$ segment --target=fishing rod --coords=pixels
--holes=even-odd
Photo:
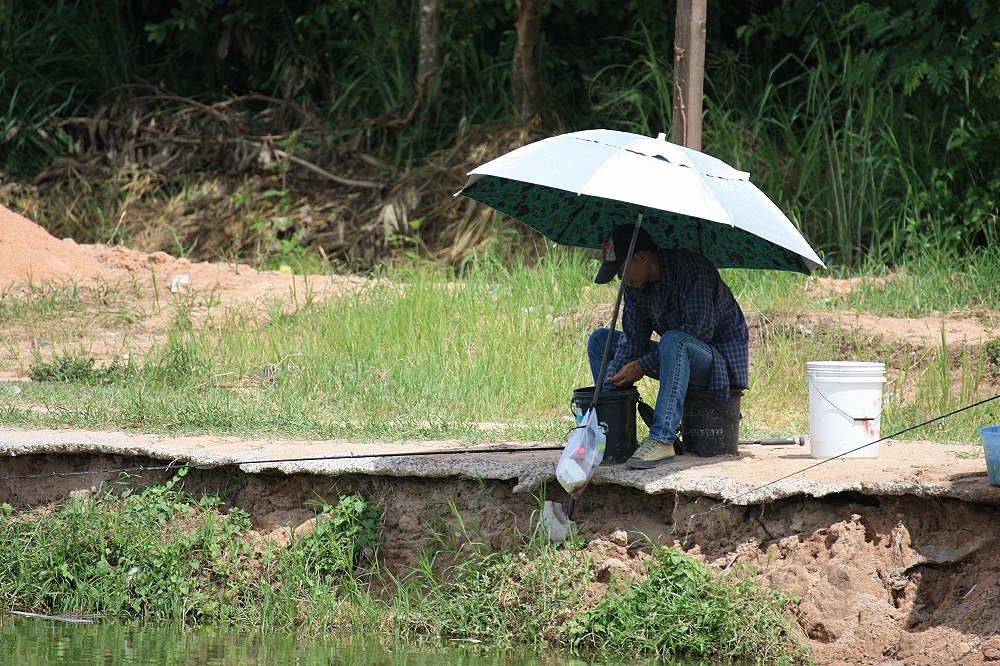
[[[130,467],[96,470],[65,472],[53,472],[42,474],[13,475],[0,478],[0,480],[10,480],[34,478],[80,476],[88,475],[148,471],[168,471],[172,469],[191,468],[202,470],[225,466],[235,466],[343,460],[421,456],[465,454],[535,452],[538,451],[561,451],[564,446],[533,446],[531,447],[503,447],[454,449],[402,452],[363,454],[350,453],[346,454],[309,457],[248,460],[213,463],[179,462],[175,460],[166,465],[150,466],[143,465]]]
[[[804,446],[806,442],[806,438],[802,435],[793,437],[782,437],[755,439],[740,439],[738,443],[740,446],[749,445],[778,446]]]

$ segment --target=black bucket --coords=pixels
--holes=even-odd
[[[636,420],[637,406],[640,400],[638,389],[632,388],[601,392],[596,407],[599,422],[606,427],[606,447],[602,464],[615,464],[624,462],[633,455],[637,447]],[[572,409],[579,421],[591,406],[594,394],[594,386],[573,390]]]
[[[706,389],[689,385],[685,398],[680,429],[680,438],[677,443],[677,452],[703,457],[738,454],[739,438],[739,427],[741,419],[740,404],[743,391],[738,389],[731,389],[731,400],[727,402],[714,400],[709,397]]]

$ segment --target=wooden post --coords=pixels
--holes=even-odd
[[[516,37],[513,60],[513,98],[520,122],[525,122],[535,115],[540,115],[542,111],[542,103],[541,74],[539,50],[544,0],[516,0]]]
[[[436,96],[438,91],[440,78],[438,74],[441,67],[441,50],[439,46],[441,15],[441,4],[439,0],[419,0],[419,45],[417,79],[418,85],[425,90],[425,101],[429,105]]]
[[[678,0],[675,23],[674,75],[671,142],[701,151],[704,72],[707,17],[707,0]]]

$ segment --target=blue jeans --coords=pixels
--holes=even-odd
[[[660,361],[658,371],[653,377],[661,382],[654,410],[653,424],[650,429],[650,437],[663,442],[673,442],[682,417],[684,399],[689,385],[708,386],[713,358],[711,346],[688,334],[678,331],[667,331],[658,342],[649,341],[649,352],[658,347]],[[601,380],[597,378],[609,332],[608,328],[599,328],[592,333],[588,341],[588,358],[596,386]],[[618,341],[625,333],[616,329],[612,342],[609,364],[614,355]]]

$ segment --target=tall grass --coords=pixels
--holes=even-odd
[[[835,263],[857,269],[866,258],[895,263],[908,253],[933,249],[961,256],[997,236],[996,115],[997,67],[993,44],[1000,24],[981,2],[957,9],[937,0],[917,9],[890,8],[890,3],[790,3],[772,8],[721,7],[709,52],[704,143],[706,150],[743,166]],[[363,150],[400,169],[434,160],[472,125],[508,124],[515,113],[511,103],[512,13],[504,3],[477,3],[475,13],[444,7],[438,94],[425,95],[415,77],[418,53],[417,4],[402,10],[391,1],[233,4],[222,0],[182,3],[165,8],[119,1],[20,3],[0,2],[0,142],[0,167],[31,175],[60,155],[105,155],[121,149],[116,138],[79,118],[105,118],[112,95],[130,95],[141,83],[204,102],[257,92],[275,99],[266,134],[302,133],[298,155],[320,164],[342,160],[346,151]],[[670,30],[654,18],[663,8],[649,1],[604,8],[596,21],[593,3],[564,3],[552,8],[539,54],[549,96],[540,112],[549,130],[607,126],[654,134],[669,127],[672,104]],[[936,40],[938,30],[952,31],[962,39]],[[286,111],[291,106],[307,110],[308,121]]]
[[[464,421],[473,413],[488,420],[517,422],[565,399],[565,377],[579,373],[583,366],[579,353],[584,331],[578,307],[584,272],[575,254],[551,255],[530,271],[523,267],[512,271],[491,260],[478,264],[457,282],[448,281],[446,274],[400,276],[402,280],[381,283],[340,307],[326,310],[317,323],[316,335],[304,341],[301,353],[323,359],[330,372],[321,380],[331,382],[324,387],[352,399],[351,409],[385,419],[411,418],[407,414],[424,413],[433,420]]]
[[[286,313],[278,303],[268,314],[211,310],[207,321],[195,327],[185,306],[180,306],[163,344],[148,355],[126,382],[95,385],[81,405],[75,383],[27,384],[25,398],[47,404],[69,399],[77,407],[41,414],[13,409],[8,418],[26,425],[46,421],[63,425],[100,426],[178,431],[279,432],[315,437],[350,435],[375,439],[438,436],[460,432],[469,437],[560,437],[570,420],[569,400],[573,386],[589,384],[583,351],[588,317],[582,296],[590,279],[589,258],[577,252],[554,252],[533,266],[506,267],[494,257],[483,257],[457,279],[448,269],[408,269],[372,281],[364,289],[327,304],[310,299],[306,285],[300,308]],[[70,342],[56,352],[55,360],[29,359],[40,378],[70,374],[80,364],[71,357],[87,354]],[[486,421],[502,424],[498,431],[486,433],[478,424]]]
[[[1000,250],[996,245],[975,250],[968,258],[960,260],[949,254],[921,252],[896,270],[890,272],[880,267],[873,267],[866,271],[858,289],[851,294],[850,306],[861,310],[903,317],[917,317],[941,313],[958,312],[987,322],[999,301],[994,285],[1000,278]]]
[[[0,3],[0,56],[5,64],[0,80],[0,102],[2,107],[0,142],[6,149],[0,158],[0,167],[22,172],[39,169],[57,155],[74,153],[73,139],[62,126],[61,120],[83,113],[107,91],[132,82],[140,75],[156,76],[156,59],[141,61],[135,56],[146,49],[142,35],[130,30],[132,6],[116,0],[82,3],[66,0],[56,0],[50,3],[19,3],[15,10],[13,2]]]
[[[608,117],[617,121],[612,123],[616,128],[641,134],[655,136],[661,132],[669,134],[672,111],[673,79],[672,63],[654,43],[646,26],[642,25],[642,40],[622,40],[636,46],[642,54],[633,62],[608,66],[597,73],[591,84],[591,94],[597,101],[597,110]]]
[[[750,172],[752,180],[780,206],[833,268],[855,271],[866,264],[897,265],[931,251],[953,260],[966,255],[996,234],[997,211],[995,197],[976,195],[990,189],[989,174],[970,176],[954,165],[955,148],[962,145],[963,129],[948,126],[957,113],[946,103],[938,118],[927,119],[924,97],[911,97],[884,75],[885,51],[857,34],[857,26],[819,6],[800,19],[811,26],[802,45],[793,50],[777,49],[784,56],[772,63],[759,59],[752,42],[738,49],[726,43],[711,56],[707,67],[703,143],[705,151]],[[598,110],[615,127],[653,135],[669,128],[672,104],[671,62],[646,33],[644,40],[625,40],[640,52],[632,62],[609,66],[598,72],[590,88]],[[970,179],[981,181],[973,193],[952,192],[951,187],[965,187]],[[759,24],[752,39],[765,37]]]
[[[914,173],[906,167],[898,147],[890,139],[900,111],[890,88],[872,88],[863,73],[869,66],[870,54],[860,53],[843,44],[835,62],[846,63],[842,71],[832,72],[826,43],[815,39],[805,56],[788,55],[760,82],[748,75],[740,83],[757,96],[721,97],[731,105],[723,106],[707,95],[706,150],[750,172],[752,181],[774,200],[814,246],[823,248],[828,264],[856,267],[867,259],[875,261],[898,259],[903,248],[907,201],[915,189],[906,179]]]
[[[44,334],[52,342],[35,356],[18,359],[18,371],[36,377],[16,395],[0,393],[0,421],[17,426],[112,428],[158,432],[296,436],[310,438],[350,437],[377,441],[407,439],[524,440],[562,441],[571,422],[571,390],[592,384],[584,354],[588,332],[608,321],[615,289],[591,284],[595,261],[587,251],[557,249],[534,264],[499,259],[499,250],[469,264],[462,273],[426,265],[395,269],[334,300],[321,300],[304,277],[295,304],[273,303],[262,310],[234,309],[179,299],[162,305],[174,318],[162,343],[143,356],[131,355],[128,362],[95,365],[86,345],[70,334],[83,321],[102,321],[101,307],[113,307],[117,321],[129,321],[125,295],[95,295],[81,289],[4,295],[0,310],[27,335]],[[743,435],[805,435],[809,410],[805,366],[811,360],[864,360],[886,362],[889,382],[882,432],[892,432],[987,396],[999,373],[994,344],[966,345],[950,338],[926,348],[908,348],[903,341],[876,332],[863,334],[836,323],[838,316],[854,308],[881,315],[917,317],[934,313],[989,317],[982,307],[994,288],[1000,256],[986,251],[974,267],[958,272],[934,263],[915,263],[906,271],[865,275],[846,301],[815,286],[811,278],[787,273],[729,270],[723,272],[753,324],[755,341],[749,391],[742,401]],[[975,442],[975,427],[1000,416],[992,406],[955,416],[942,426],[911,436]],[[638,386],[645,402],[654,402],[659,384],[646,378]],[[51,313],[65,319],[66,337],[54,337]],[[4,343],[16,354],[13,338]]]

